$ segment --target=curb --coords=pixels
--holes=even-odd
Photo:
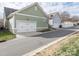
[[[62,40],[63,40],[68,37],[76,33],[77,32],[79,31],[75,31],[75,32],[69,34],[63,37],[59,38],[59,39],[49,43],[48,44],[36,49],[30,52],[23,55],[21,56],[34,56],[35,54],[48,47],[51,45],[52,45]]]

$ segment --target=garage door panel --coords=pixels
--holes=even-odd
[[[28,21],[22,21],[18,20],[20,21],[16,21],[16,26],[17,32],[31,32],[36,31],[36,22]]]

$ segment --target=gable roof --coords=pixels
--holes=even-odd
[[[5,7],[4,8],[4,12],[6,17],[10,14],[16,11],[18,10],[16,10],[11,8]]]
[[[42,13],[44,13],[45,16],[48,17],[47,15],[39,4],[39,3],[36,2],[32,4],[19,10],[12,13],[7,17],[10,17],[17,13],[22,11],[35,5],[36,5],[41,9]]]

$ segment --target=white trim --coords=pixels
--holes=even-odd
[[[15,14],[26,16],[34,17],[39,18],[48,19],[45,17],[43,17],[31,15],[19,13],[17,13]]]

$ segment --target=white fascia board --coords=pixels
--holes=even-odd
[[[26,16],[34,17],[38,18],[47,19],[46,17],[42,17],[33,15],[24,14],[20,13],[16,13],[16,14]]]

